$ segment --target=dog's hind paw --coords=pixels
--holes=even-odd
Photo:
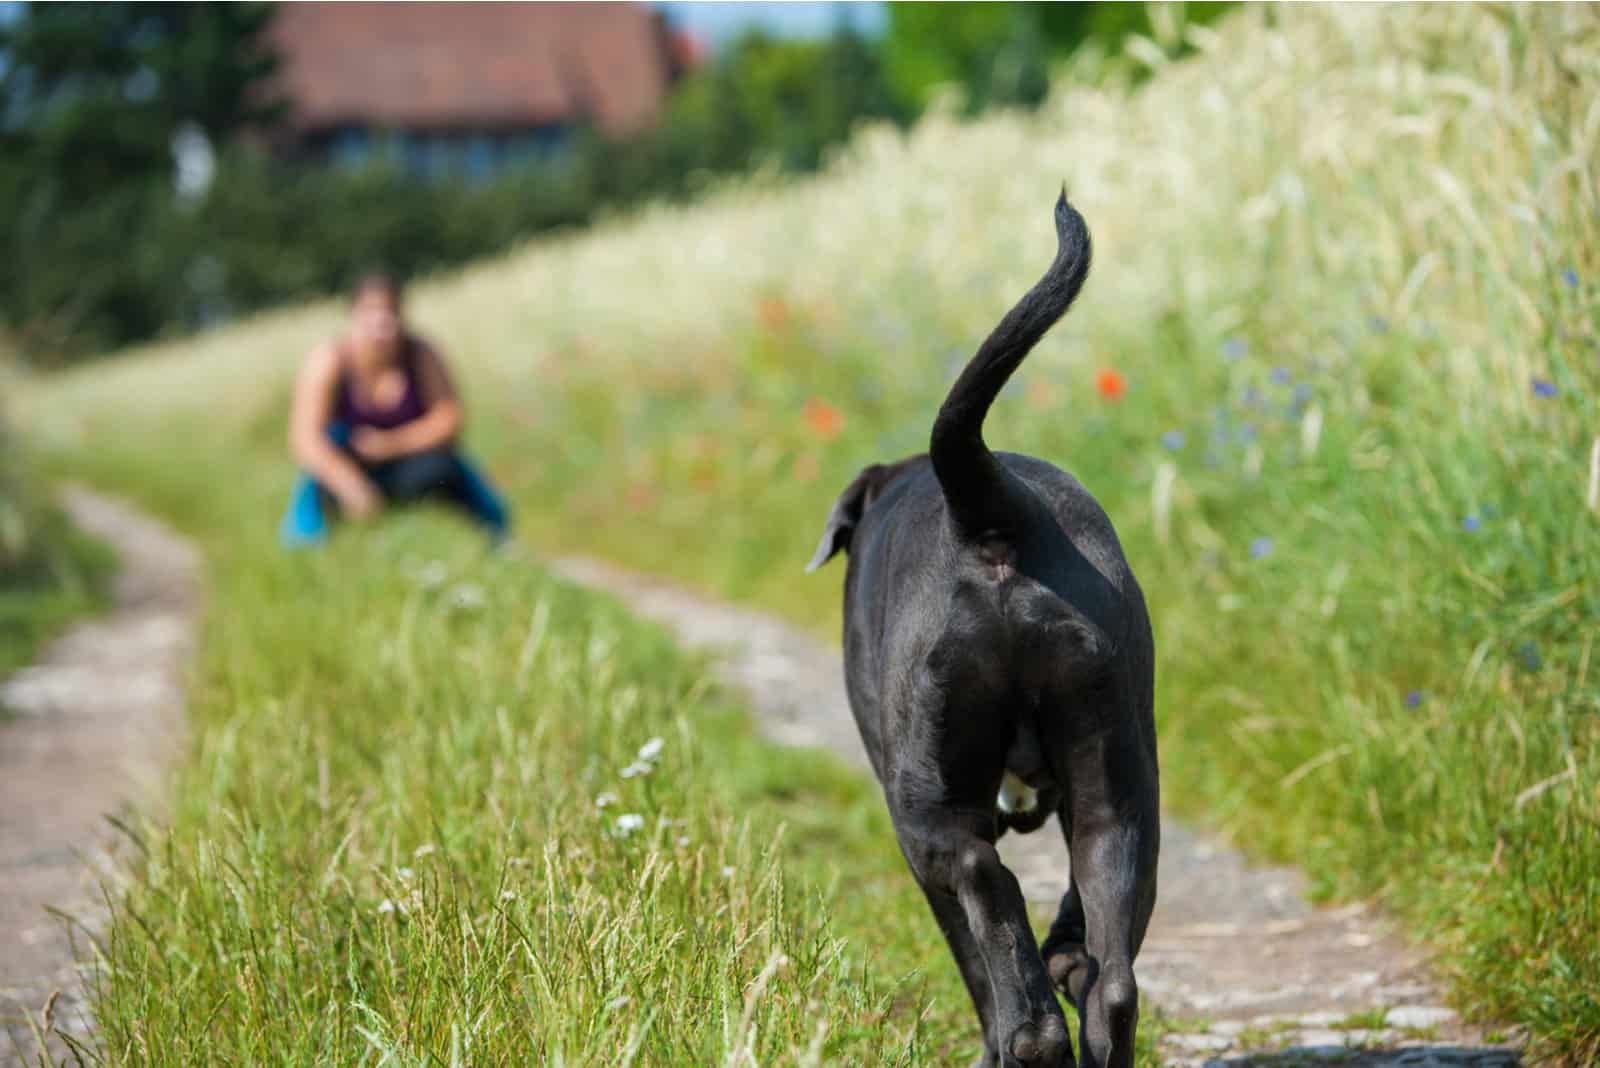
[[[1049,1015],[1037,1023],[1024,1023],[1014,1031],[1008,1044],[1012,1056],[1026,1068],[1057,1068],[1061,1065],[1070,1063],[1070,1043],[1064,1019],[1058,1015]]]
[[[1058,991],[1068,997],[1075,1006],[1081,1006],[1081,1000],[1088,973],[1089,959],[1084,945],[1067,944],[1055,947],[1048,952],[1045,963],[1050,978]]]

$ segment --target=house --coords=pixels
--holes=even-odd
[[[284,154],[349,167],[387,158],[422,178],[456,176],[481,180],[509,162],[560,156],[581,128],[593,128],[606,137],[624,138],[656,123],[671,85],[695,59],[690,41],[674,33],[655,9],[641,3],[304,3],[281,3],[271,31],[281,59],[277,86],[289,105],[289,117],[277,145]]]

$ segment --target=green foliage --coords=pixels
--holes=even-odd
[[[43,499],[27,454],[0,414],[0,678],[31,661],[41,645],[67,622],[98,604],[112,562],[109,549],[72,528],[60,512]]]
[[[993,106],[1038,106],[1049,90],[1051,65],[1087,44],[1115,52],[1129,36],[1157,36],[1149,5],[1129,3],[1056,3],[1027,1],[1014,3],[895,3],[888,6],[889,26],[881,48],[887,79],[900,106],[914,113],[927,106],[936,88],[955,85],[964,91],[967,112],[976,113]],[[1176,45],[1180,23],[1202,24],[1214,20],[1230,4],[1215,2],[1167,5],[1164,33]]]

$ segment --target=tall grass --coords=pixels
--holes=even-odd
[[[1071,467],[1113,514],[1156,613],[1165,796],[1261,854],[1299,861],[1328,895],[1378,895],[1435,945],[1467,1009],[1527,1027],[1543,1051],[1580,1059],[1600,1053],[1600,763],[1593,641],[1600,609],[1600,539],[1589,488],[1596,427],[1600,21],[1582,5],[1249,8],[1212,31],[1186,31],[1199,56],[1170,66],[1153,45],[1135,51],[1160,69],[1137,90],[1071,77],[1041,112],[961,124],[935,114],[907,135],[869,128],[824,177],[788,187],[752,180],[691,211],[655,210],[581,238],[541,245],[417,293],[416,318],[455,355],[476,413],[474,436],[540,544],[603,553],[833,628],[838,582],[798,574],[832,496],[862,463],[918,450],[952,372],[1050,257],[1049,205],[1062,178],[1094,230],[1097,266],[1078,307],[1038,350],[993,416],[990,440]],[[137,355],[41,391],[36,426],[73,450],[115,448],[132,471],[153,428],[202,425],[227,448],[276,449],[289,367],[335,320],[327,306]],[[1114,402],[1095,390],[1099,369],[1123,375],[1127,392]],[[222,491],[212,506],[238,510],[244,496]]]
[[[192,740],[162,826],[133,830],[145,860],[99,945],[93,988],[97,1034],[73,1036],[93,1064],[925,1064],[953,1060],[975,1042],[957,976],[926,967],[929,936],[919,895],[906,879],[873,788],[825,756],[779,749],[756,740],[746,717],[658,629],[633,621],[618,606],[551,580],[516,556],[487,553],[477,532],[428,514],[343,537],[319,554],[282,555],[256,514],[277,498],[271,450],[244,450],[210,468],[189,465],[182,444],[86,457],[81,472],[127,488],[198,536],[208,552],[208,615],[189,708]],[[228,478],[235,508],[213,508],[217,476]]]
[[[74,529],[47,498],[47,487],[41,485],[31,459],[10,428],[5,407],[0,402],[0,679],[33,660],[45,643],[69,621],[100,605],[112,559],[109,549]],[[9,382],[5,367],[0,366],[0,390]]]

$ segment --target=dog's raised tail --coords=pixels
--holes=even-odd
[[[1066,311],[1084,284],[1090,267],[1091,243],[1085,221],[1062,192],[1054,208],[1059,250],[1046,273],[1001,320],[960,374],[943,404],[932,428],[930,451],[932,464],[954,521],[962,532],[975,537],[991,532],[1004,534],[1015,511],[1012,501],[1016,486],[983,441],[982,428],[987,412],[1009,378],[1038,341]]]

